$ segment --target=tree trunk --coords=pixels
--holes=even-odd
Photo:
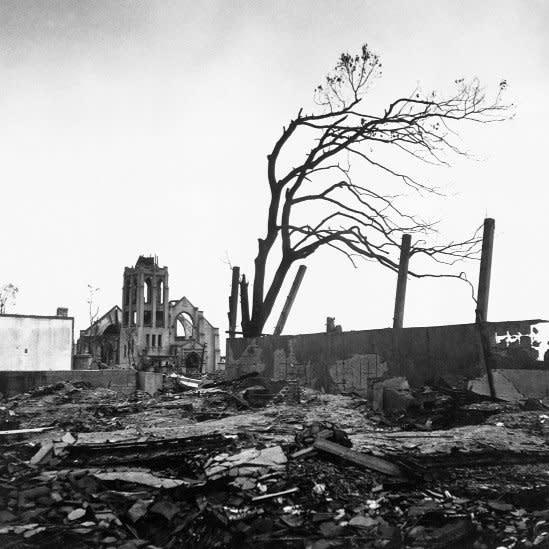
[[[281,289],[286,276],[292,264],[292,260],[282,259],[273,278],[271,285],[264,300],[263,301],[265,276],[265,270],[268,253],[262,257],[260,252],[257,257],[255,262],[254,295],[254,301],[252,315],[248,330],[244,337],[258,337],[262,334],[264,326],[270,315],[277,297]],[[256,297],[261,295],[261,302],[256,302]],[[256,295],[256,284],[258,284],[258,291]]]
[[[247,333],[250,322],[249,302],[248,293],[248,283],[245,275],[243,275],[240,282],[241,311],[241,325],[243,334]]]
[[[265,279],[266,263],[270,247],[266,249],[265,240],[259,238],[258,254],[254,262],[255,267],[254,272],[253,292],[252,303],[252,316],[244,337],[256,337],[260,335],[263,326],[262,319],[263,300]]]

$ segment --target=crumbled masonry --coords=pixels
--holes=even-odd
[[[173,379],[156,398],[139,391],[131,397],[78,382],[56,384],[3,400],[0,404],[0,546],[4,548],[51,547],[145,549],[181,547],[198,548],[427,548],[516,549],[549,547],[549,411],[541,400],[527,399],[517,402],[493,401],[465,389],[443,385],[412,390],[401,380],[387,380],[375,405],[359,394],[328,394],[284,385],[253,374],[231,381]]]

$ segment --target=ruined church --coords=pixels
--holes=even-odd
[[[134,267],[125,267],[123,275],[122,307],[115,306],[85,330],[81,331],[77,347],[78,353],[89,353],[108,365],[120,364],[125,367],[134,367],[141,369],[171,370],[189,372],[210,372],[216,370],[220,360],[219,330],[206,319],[203,313],[185,297],[170,301],[168,270],[167,266],[159,267],[157,258],[140,256]]]

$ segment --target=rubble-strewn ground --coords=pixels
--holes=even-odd
[[[498,403],[459,403],[459,410],[444,397],[438,405],[409,416],[386,417],[372,411],[368,401],[356,395],[327,395],[304,390],[299,403],[285,403],[270,397],[280,387],[266,389],[253,380],[241,385],[234,383],[153,397],[140,393],[128,398],[107,389],[64,383],[3,401],[0,410],[0,446],[0,547],[118,547],[123,549],[162,547],[306,548],[351,547],[443,547],[500,548],[549,547],[549,417],[543,408],[526,410]],[[328,450],[335,447],[340,458]]]

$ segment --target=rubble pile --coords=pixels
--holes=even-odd
[[[332,547],[417,548],[469,547],[473,549],[549,547],[549,449],[544,410],[515,411],[502,406],[480,406],[482,424],[434,429],[425,418],[438,412],[438,405],[421,407],[411,430],[402,430],[391,415],[371,410],[361,395],[329,395],[303,390],[299,403],[273,398],[281,392],[253,375],[234,384],[218,381],[177,394],[123,396],[107,389],[64,385],[4,401],[3,406],[18,416],[17,428],[0,433],[0,545],[7,548],[48,547],[158,548],[163,547],[231,548],[278,547],[321,549]],[[60,410],[79,404],[92,417],[83,429],[64,429],[59,421]],[[422,389],[426,402],[447,402],[446,398]],[[459,409],[479,403],[453,402],[452,407]],[[261,386],[270,397],[259,404]],[[38,418],[29,414],[32,409],[41,411]]]

